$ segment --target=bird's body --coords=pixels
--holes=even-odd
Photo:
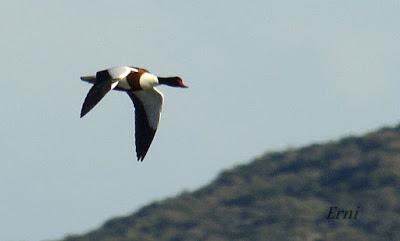
[[[135,109],[135,141],[138,160],[143,160],[154,137],[159,121],[163,100],[163,95],[155,86],[163,84],[175,87],[179,87],[186,88],[183,81],[180,77],[159,77],[142,68],[123,66],[119,66],[96,72],[96,76],[84,76],[80,79],[93,84],[93,85],[86,97],[81,110],[81,118],[85,115],[111,90],[123,91],[127,93],[133,102]]]

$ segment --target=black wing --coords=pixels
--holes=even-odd
[[[157,128],[159,120],[163,98],[162,94],[155,89],[151,90],[132,92],[127,92],[131,99],[134,105],[135,109],[135,140],[136,150],[138,161],[143,161],[155,135]]]
[[[85,115],[103,98],[112,88],[112,80],[107,70],[103,70],[105,71],[101,71],[96,74],[96,81],[89,91],[86,97],[82,106],[81,111],[80,117],[82,118]]]

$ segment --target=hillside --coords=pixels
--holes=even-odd
[[[393,128],[385,128],[361,137],[347,137],[338,141],[312,145],[299,149],[265,154],[249,164],[239,166],[223,172],[210,184],[201,189],[191,193],[184,193],[176,197],[153,203],[128,216],[115,218],[106,222],[102,227],[87,234],[67,237],[63,241],[207,241],[240,241],[297,240],[345,240],[358,241],[400,240],[400,126]],[[326,219],[332,206],[353,211],[353,217],[344,219],[339,215],[339,219]],[[354,218],[356,209],[359,214]]]

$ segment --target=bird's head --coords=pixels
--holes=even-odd
[[[159,84],[162,84],[174,87],[187,88],[189,87],[184,84],[184,80],[181,78],[177,76],[173,77],[160,77],[158,78],[159,82]]]

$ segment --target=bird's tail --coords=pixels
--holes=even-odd
[[[81,80],[87,82],[91,83],[95,83],[96,81],[96,76],[84,76],[80,77]]]

